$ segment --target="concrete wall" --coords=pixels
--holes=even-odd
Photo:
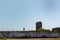
[[[46,33],[38,32],[40,33],[32,32],[24,32],[26,33],[22,32],[24,33],[20,32],[21,33],[17,32],[12,33],[6,34],[4,35],[7,37],[25,37],[23,36],[30,37],[44,37],[42,36],[51,37],[59,37],[59,33]],[[3,35],[4,34],[0,33],[0,37],[3,37]]]

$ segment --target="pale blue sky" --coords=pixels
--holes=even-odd
[[[42,21],[43,25],[43,28],[47,29],[51,29],[55,27],[60,27],[60,0],[0,0],[0,30],[22,30],[24,26],[26,29],[27,30],[35,30],[35,23],[38,21]]]

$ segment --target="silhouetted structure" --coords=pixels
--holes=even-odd
[[[23,28],[23,31],[25,31],[25,28]]]
[[[6,37],[7,38],[51,38],[56,37],[54,38],[60,37],[60,33],[55,31],[53,31],[42,29],[42,22],[40,21],[38,22],[36,22],[36,31],[34,30],[35,31],[31,30],[33,31],[26,31],[24,26],[23,28],[23,31],[13,31],[15,30],[11,31],[0,31],[0,38]],[[60,30],[60,26],[59,28],[53,28],[53,30]]]
[[[36,22],[36,31],[38,31],[38,29],[42,28],[42,22],[40,21],[38,22]]]
[[[55,27],[57,28],[52,28],[52,31],[60,31],[60,27]]]

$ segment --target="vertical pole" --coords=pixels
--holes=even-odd
[[[37,37],[37,30],[36,32],[36,39]]]

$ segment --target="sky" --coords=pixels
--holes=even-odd
[[[44,29],[50,29],[51,31],[51,29],[56,27],[60,27],[60,0],[0,0],[0,31],[3,31],[1,30],[6,31],[6,30],[9,31],[13,31],[11,30],[18,31],[22,31],[23,29],[24,27],[25,29],[26,30],[36,30],[36,24],[35,23],[39,21],[41,21]]]

